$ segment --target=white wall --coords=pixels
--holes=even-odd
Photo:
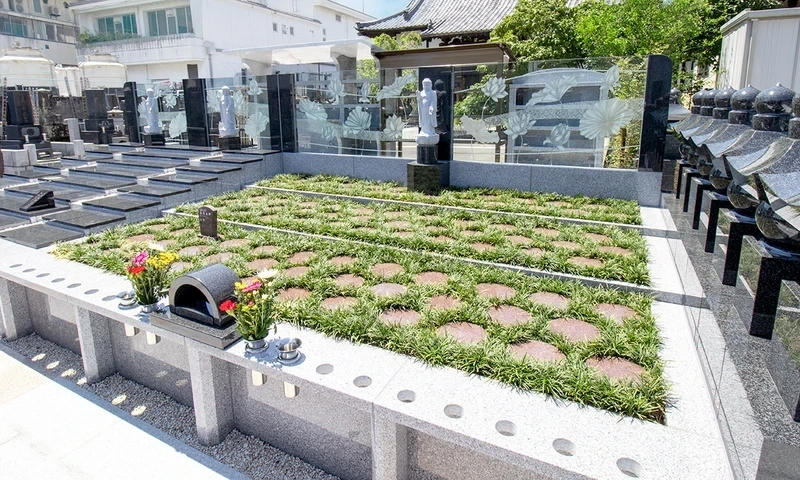
[[[29,38],[6,35],[0,35],[0,49],[10,49],[13,44],[18,42],[23,46],[41,49],[44,57],[52,61],[57,64],[74,65],[78,63],[75,44],[71,44],[33,39]]]

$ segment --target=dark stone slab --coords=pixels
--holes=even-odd
[[[233,137],[217,137],[217,146],[222,150],[241,150],[241,139],[237,136]]]
[[[424,193],[430,195],[438,195],[441,191],[442,187],[441,178],[441,164],[427,165],[429,164],[421,164],[417,162],[410,162],[407,166],[407,186],[409,191],[415,191]]]
[[[151,178],[150,177],[149,182],[164,182],[193,185],[215,181],[218,177],[206,174],[190,174],[182,172],[180,172],[173,174],[169,174]]]
[[[43,189],[53,190],[55,199],[58,201],[70,202],[96,196],[98,192],[76,189],[64,189],[52,188],[45,183],[43,184],[36,184],[15,186],[5,189],[9,192],[34,195]]]
[[[185,111],[187,122],[187,134],[189,144],[193,146],[210,146],[207,104],[206,83],[205,79],[183,79],[183,84]]]
[[[241,167],[231,165],[217,164],[210,165],[205,162],[200,165],[186,165],[175,168],[179,171],[195,172],[215,174],[229,173],[235,171],[240,171]]]
[[[188,160],[177,159],[149,156],[138,156],[124,153],[121,159],[108,158],[102,159],[98,159],[96,163],[111,164],[134,167],[157,168],[165,169],[170,168],[174,168],[188,164]]]
[[[143,134],[144,143],[146,146],[150,146],[165,145],[165,136],[162,134]]]
[[[16,179],[15,178],[28,180],[31,179],[36,179],[52,175],[52,172],[39,171],[31,169],[32,170],[24,170],[19,172],[15,174],[5,173],[4,178]]]
[[[57,206],[52,209],[42,210],[34,212],[29,212],[29,213],[21,211],[20,208],[27,200],[27,198],[21,198],[19,199],[6,196],[4,197],[0,197],[0,210],[30,217],[33,216],[38,216],[68,210],[69,206]]]
[[[48,224],[41,223],[2,232],[0,232],[0,237],[12,242],[36,249],[42,248],[58,242],[73,240],[84,236],[81,232]]]
[[[188,192],[191,192],[190,188],[165,185],[131,185],[133,186],[123,187],[118,190],[124,192],[161,198]]]
[[[216,327],[193,321],[167,311],[164,313],[150,313],[150,323],[165,329],[185,336],[193,339],[201,343],[215,347],[220,349],[224,349],[240,339],[241,335],[236,330],[236,324],[235,322],[225,327]]]
[[[160,205],[160,201],[145,199],[138,195],[128,194],[118,194],[120,195],[111,196],[84,202],[84,204],[97,207],[124,212],[128,212],[153,206]]]
[[[135,179],[147,176],[152,175],[152,170],[148,171],[147,170],[137,169],[127,165],[115,165],[111,163],[100,163],[95,166],[89,166],[69,170],[72,172],[93,174],[91,173]]]
[[[788,409],[789,413],[795,421],[800,421],[800,363],[792,359],[787,349],[787,343],[796,351],[800,342],[800,334],[795,333],[796,329],[788,328],[773,337],[770,343],[769,360],[767,367],[776,386]],[[798,321],[797,314],[793,314],[782,311],[778,313],[784,317],[776,320],[776,324],[786,324],[790,326]]]
[[[80,158],[76,156],[62,156],[62,159],[67,159],[73,161],[84,161],[82,162],[91,161],[95,161],[101,159],[110,159],[114,157],[111,153],[93,152],[86,152],[84,158]]]
[[[138,111],[138,101],[136,92],[137,88],[135,82],[126,82],[123,87],[123,99],[121,103],[121,108],[123,111],[123,118],[125,126],[124,132],[132,142],[140,142],[140,135],[138,121],[139,116]]]
[[[24,181],[18,178],[0,177],[0,188],[4,188],[20,184]]]
[[[666,130],[669,112],[669,95],[672,77],[673,63],[669,57],[662,55],[648,55],[645,91],[645,103],[640,142],[640,149],[639,168],[660,171],[664,157]]]
[[[68,185],[73,185],[81,187],[105,191],[135,184],[136,179],[111,179],[103,177],[71,176],[52,176],[40,179],[45,181]]]
[[[30,222],[28,220],[23,218],[4,214],[0,214],[0,229],[2,229],[20,225]]]
[[[800,480],[800,448],[765,439],[763,443],[756,477],[760,480]]]
[[[47,219],[63,224],[85,229],[97,227],[125,220],[124,216],[113,214],[84,210],[71,210],[46,216]]]
[[[208,158],[204,158],[200,160],[203,163],[225,163],[240,164],[253,163],[258,162],[263,160],[263,156],[251,155],[223,155],[221,156]]]

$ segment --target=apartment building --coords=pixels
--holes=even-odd
[[[59,0],[0,0],[0,50],[7,49],[16,44],[42,50],[44,57],[57,64],[68,65],[74,65],[78,63],[76,51],[77,32],[72,13],[68,7],[70,3]]]

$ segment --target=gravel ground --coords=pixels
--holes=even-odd
[[[89,391],[118,408],[126,411],[162,431],[248,476],[255,479],[286,480],[314,479],[335,480],[336,478],[295,457],[281,451],[252,436],[233,430],[221,444],[209,447],[201,445],[196,434],[194,413],[192,408],[181,404],[164,394],[115,374],[96,384],[87,384],[83,374],[81,356],[33,334],[13,342],[1,340],[3,344],[28,359],[35,369],[49,376],[60,376]]]

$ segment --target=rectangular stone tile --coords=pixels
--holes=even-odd
[[[28,226],[22,227],[16,229],[0,232],[0,236],[12,242],[36,249],[42,248],[58,242],[73,240],[82,237],[83,234],[74,230],[63,228],[48,224],[39,223]]]

